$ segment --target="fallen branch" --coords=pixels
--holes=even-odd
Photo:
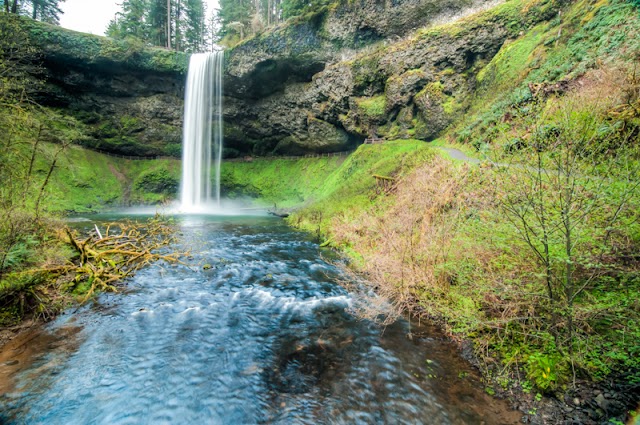
[[[158,261],[183,264],[179,258],[188,254],[175,252],[161,253],[160,250],[176,242],[175,230],[171,223],[158,217],[143,223],[128,221],[107,224],[105,234],[101,235],[99,231],[83,240],[72,229],[66,228],[61,236],[64,242],[69,244],[79,255],[78,259],[70,264],[50,271],[60,277],[66,276],[65,280],[72,282],[71,290],[85,281],[91,284],[84,297],[82,303],[87,300],[98,291],[117,292],[116,284],[133,274],[143,267]]]

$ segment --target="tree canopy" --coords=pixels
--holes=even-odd
[[[30,16],[34,19],[40,20],[52,24],[59,24],[59,16],[63,13],[59,5],[66,0],[4,0],[4,12]]]
[[[206,22],[205,7],[202,0],[124,0],[122,4],[122,10],[118,12],[107,28],[107,35],[116,38],[137,38],[148,44],[188,52],[196,52],[205,50],[208,33]]]
[[[218,37],[229,39],[236,37],[242,38],[246,35],[259,32],[270,26],[276,25],[290,18],[303,15],[318,10],[322,7],[332,3],[332,0],[220,0],[218,14],[220,25],[218,32]]]
[[[250,35],[258,33],[271,26],[276,25],[290,18],[303,15],[317,10],[326,5],[330,4],[333,0],[219,0],[219,9],[207,11],[202,0],[123,0],[122,9],[111,22],[107,30],[107,35],[116,38],[137,38],[148,44],[182,51],[193,52],[213,50],[215,42],[222,40],[222,44],[233,44]]]

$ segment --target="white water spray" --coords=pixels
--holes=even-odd
[[[222,105],[222,78],[223,52],[191,55],[186,87],[183,132],[183,147],[181,193],[181,204],[180,208],[182,212],[206,212],[220,207],[220,166],[222,154],[223,136]]]

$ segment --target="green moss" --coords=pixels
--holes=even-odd
[[[327,157],[323,158],[303,158],[295,160],[287,159],[255,159],[250,162],[241,162],[223,161],[221,175],[221,184],[226,195],[232,198],[244,196],[257,197],[262,204],[270,206],[276,204],[282,208],[298,206],[313,197],[331,174],[340,167],[345,157]]]
[[[485,68],[478,73],[479,89],[467,115],[457,130],[458,140],[480,146],[490,143],[500,131],[504,115],[514,116],[527,115],[532,97],[528,84],[572,80],[583,74],[589,69],[608,63],[633,63],[640,48],[640,16],[631,4],[618,0],[604,0],[596,1],[584,0],[572,4],[558,17],[547,23],[537,25],[530,30],[506,43]]]
[[[439,104],[446,115],[452,116],[462,111],[465,107],[465,103],[459,101],[455,96],[446,94],[445,95],[444,86],[440,81],[436,81],[429,84],[414,96],[415,102],[419,104],[422,103],[435,103]],[[413,127],[420,127],[423,123],[419,122]],[[423,132],[420,128],[419,132]]]
[[[120,165],[122,173],[125,177],[125,194],[127,197],[126,202],[133,204],[152,204],[163,203],[177,198],[179,194],[179,184],[181,176],[181,160],[173,159],[163,158],[165,159],[147,160],[122,160]]]
[[[486,11],[449,23],[424,29],[417,32],[414,42],[429,38],[447,36],[457,38],[465,36],[480,27],[488,27],[497,22],[505,23],[512,22],[520,23],[524,15],[523,8],[527,3],[534,3],[518,0],[512,0],[492,8]],[[518,30],[520,25],[512,30]]]
[[[455,114],[463,108],[462,104],[458,102],[454,96],[446,96],[442,105],[444,111],[446,115],[451,115]]]
[[[476,78],[481,85],[486,87],[491,86],[491,91],[495,92],[496,87],[517,84],[525,78],[531,68],[531,62],[535,60],[540,60],[540,56],[544,52],[536,52],[538,46],[540,45],[547,35],[548,24],[544,23],[533,28],[521,37],[513,41],[507,41],[490,63],[479,72]]]
[[[100,36],[78,32],[11,14],[2,14],[0,18],[0,25],[13,20],[19,20],[21,26],[29,32],[32,41],[45,57],[53,58],[57,60],[88,64],[118,65],[130,68],[159,72],[185,73],[187,68],[188,56],[181,52],[175,52],[160,48],[151,48],[146,46],[138,40],[133,39],[123,40],[116,40]]]
[[[443,91],[445,86],[440,81],[436,81],[426,85],[424,89],[419,92],[414,98],[418,99],[424,96],[428,96],[436,99],[442,101],[444,97]]]
[[[260,198],[256,201],[269,207],[276,204],[278,208],[303,208],[294,215],[293,221],[300,227],[311,229],[319,210],[325,218],[341,213],[353,212],[371,203],[371,197],[375,195],[376,181],[372,174],[392,176],[402,172],[425,159],[428,154],[428,145],[418,140],[389,141],[379,145],[362,145],[354,153],[347,157],[303,158],[295,160],[287,159],[256,159],[250,162],[223,162],[221,176],[221,184],[226,195],[232,197],[251,196]]]
[[[412,69],[408,70],[401,75],[402,78],[406,78],[411,76],[415,76],[417,75],[419,76],[424,75],[424,71],[422,69],[418,68],[414,69]]]
[[[149,192],[155,194],[175,196],[178,192],[179,186],[179,179],[169,170],[165,168],[147,170],[138,176],[134,184],[136,188],[144,192]]]
[[[366,90],[376,90],[379,92],[383,90],[384,84],[386,77],[379,63],[381,52],[375,52],[375,53],[364,55],[357,58],[350,62],[344,62],[347,64],[351,65],[355,91],[362,93]]]
[[[118,204],[122,202],[123,185],[116,176],[118,160],[110,158],[98,153],[72,146],[67,149],[64,155],[60,157],[57,169],[53,175],[50,184],[46,187],[47,193],[46,204],[49,211],[75,211],[79,212],[94,211],[106,205]],[[53,146],[46,146],[46,156],[50,157],[57,148]],[[47,168],[45,157],[42,159],[42,170]]]
[[[298,211],[290,217],[290,221],[298,227],[321,234],[326,235],[332,219],[337,216],[346,217],[356,217],[364,210],[380,202],[385,202],[387,198],[381,196],[384,191],[380,189],[374,175],[397,177],[407,172],[417,165],[425,161],[433,154],[426,143],[416,140],[398,140],[376,145],[361,145],[356,152],[347,158],[338,169],[326,178],[321,186],[313,195],[313,204]]]
[[[383,95],[373,97],[369,98],[356,98],[355,100],[358,107],[359,112],[363,114],[366,118],[376,120],[380,120],[385,117],[385,113],[386,97]]]
[[[131,160],[113,157],[75,146],[69,146],[59,157],[56,168],[46,189],[45,205],[48,211],[55,212],[95,212],[109,208],[131,204],[152,204],[176,198],[180,173],[180,161],[171,159],[149,160]],[[45,175],[51,160],[58,147],[54,145],[45,145],[43,154],[38,160],[38,168],[40,175]]]

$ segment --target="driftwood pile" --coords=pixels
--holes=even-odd
[[[82,283],[90,284],[83,301],[87,300],[98,291],[117,291],[116,284],[148,264],[161,260],[171,263],[179,263],[184,253],[171,252],[167,247],[176,242],[176,231],[172,223],[160,217],[143,222],[127,221],[107,224],[102,233],[97,226],[96,231],[83,238],[69,228],[62,230],[59,236],[63,242],[70,244],[78,255],[70,262],[49,271],[65,281],[68,289],[72,290]]]

